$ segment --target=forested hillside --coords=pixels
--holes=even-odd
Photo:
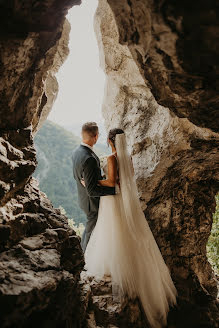
[[[76,223],[85,222],[85,216],[78,205],[76,184],[72,172],[72,163],[71,158],[73,150],[78,145],[80,144],[80,138],[51,121],[47,120],[37,134],[34,141],[37,152],[38,165],[33,175],[33,176],[39,180],[40,188],[43,192],[45,192],[55,207],[61,206],[65,209],[67,217],[73,218]],[[104,146],[102,144],[99,148],[97,144],[96,148],[98,153],[103,153]]]

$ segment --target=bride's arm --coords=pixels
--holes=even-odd
[[[114,155],[110,155],[107,160],[108,174],[108,178],[105,180],[99,180],[98,183],[99,185],[104,186],[114,187],[116,185],[117,169],[117,163],[116,159]]]

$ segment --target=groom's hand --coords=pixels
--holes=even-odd
[[[114,195],[115,193],[115,187],[98,186],[98,182],[100,175],[98,164],[95,158],[93,157],[89,157],[85,162],[83,166],[83,174],[82,176],[85,182],[85,186],[87,193],[89,197],[97,197],[109,195]]]
[[[85,187],[85,183],[84,179],[81,179],[80,181],[83,186]]]

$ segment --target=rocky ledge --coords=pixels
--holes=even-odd
[[[1,242],[0,265],[0,293],[1,327],[67,327],[78,327],[81,321],[80,310],[80,272],[83,267],[83,256],[79,240],[74,231],[68,226],[66,217],[62,215],[58,209],[54,209],[51,203],[44,194],[38,188],[37,181],[32,177],[26,185],[15,194],[0,210],[0,232]]]

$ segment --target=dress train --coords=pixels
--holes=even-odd
[[[96,226],[92,234],[85,253],[85,261],[88,274],[92,275],[100,279],[105,275],[110,275],[112,280],[113,294],[117,294],[119,289],[120,296],[127,295],[131,298],[139,297],[140,300],[149,322],[152,327],[159,328],[166,325],[169,306],[176,304],[176,298],[177,292],[170,275],[169,270],[165,263],[147,222],[144,216],[143,227],[142,225],[136,230],[138,234],[131,234],[126,222],[122,218],[123,216],[121,203],[122,199],[120,194],[113,196],[107,196],[101,197],[98,218]]]

